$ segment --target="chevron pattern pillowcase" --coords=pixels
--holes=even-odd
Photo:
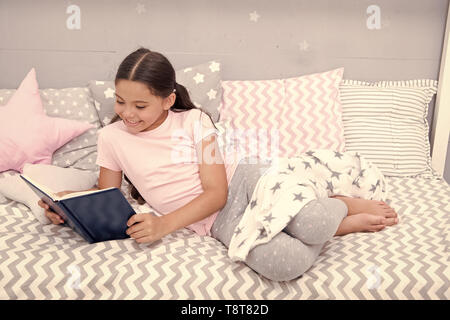
[[[372,83],[352,80],[344,80],[340,86],[340,97],[343,108],[343,118],[346,147],[346,151],[356,151],[378,166],[383,173],[388,176],[411,177],[420,175],[424,177],[436,177],[437,175],[431,167],[430,146],[428,136],[429,129],[427,119],[428,105],[437,90],[437,80],[384,81]]]
[[[249,81],[222,81],[222,101],[219,109],[220,117],[220,122],[227,122],[230,134],[227,135],[227,141],[233,141],[235,147],[231,153],[235,152],[238,157],[250,156],[265,159],[280,156],[281,122],[281,111],[283,107],[285,98],[284,89],[284,85],[282,80],[267,80]]]
[[[344,68],[288,79],[252,81],[222,81],[223,96],[220,108],[220,121],[229,121],[239,142],[240,154],[254,156],[261,158],[286,157],[292,157],[311,149],[329,148],[344,152],[345,145],[339,98],[339,84],[342,79]]]
[[[339,85],[342,80],[344,68],[339,68],[330,71],[286,79],[284,82],[286,93],[286,98],[282,116],[282,132],[281,149],[284,157],[292,157],[311,149],[331,149],[339,151],[344,151],[345,146],[344,131],[342,120],[342,110],[339,98]]]

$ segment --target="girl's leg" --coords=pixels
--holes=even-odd
[[[270,166],[270,164],[255,163],[257,160],[250,158],[244,158],[239,164],[232,178],[228,191],[228,197],[225,207],[221,209],[211,229],[211,236],[220,241],[228,248],[235,229],[239,223],[247,207],[257,183],[257,182],[262,175]]]
[[[306,205],[305,205],[286,227],[284,231],[290,235],[300,240],[304,243],[310,245],[315,245],[322,244],[332,239],[342,222],[347,215],[348,211],[346,204],[340,200],[329,198],[321,198],[311,201]]]
[[[342,201],[347,205],[348,209],[348,216],[361,213],[367,213],[382,216],[386,218],[397,218],[397,214],[393,208],[389,206],[386,202],[382,201],[375,200],[371,200],[360,198],[356,198],[336,195],[330,197],[333,198],[338,199]]]
[[[294,279],[300,276],[311,267],[316,260],[324,244],[312,245],[308,245],[284,232],[280,232],[268,243],[259,245],[251,250],[245,262],[252,269],[269,279],[276,281],[286,281]],[[227,202],[225,206],[219,213],[212,227],[211,232],[212,236],[220,241],[228,248],[235,228],[239,223],[252,196],[255,187],[259,178],[268,167],[268,165],[252,164],[248,164],[250,160],[246,159],[247,162],[238,166],[230,184]]]
[[[350,214],[346,203],[336,198],[321,198],[310,202],[300,210],[300,211],[287,226],[284,231],[290,235],[304,242],[311,245],[323,243],[333,238],[333,236],[342,236],[350,233],[361,232],[375,232],[380,231],[386,227],[395,223],[395,218],[386,218],[380,215],[366,213]]]
[[[276,281],[289,281],[298,278],[311,268],[319,255],[324,244],[308,245],[284,232],[280,232],[272,238],[269,242],[258,245],[251,250],[246,258],[245,263],[251,268],[268,279]]]

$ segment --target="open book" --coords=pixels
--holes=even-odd
[[[126,234],[127,222],[131,216],[135,214],[134,210],[118,188],[111,188],[96,190],[76,192],[58,197],[55,192],[26,176],[21,174],[20,176],[37,195],[43,201],[49,205],[52,210],[62,217],[66,224],[90,243],[127,238],[130,237]]]

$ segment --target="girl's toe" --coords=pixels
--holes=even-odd
[[[383,223],[387,226],[391,226],[397,223],[395,222],[396,218],[387,218],[386,220],[385,218],[385,223]]]

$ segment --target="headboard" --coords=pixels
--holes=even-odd
[[[434,116],[431,127],[431,139],[432,161],[432,166],[438,173],[442,174],[445,168],[448,149],[448,145],[450,128],[450,40],[449,36],[450,30],[450,6],[448,10],[445,35],[444,39],[439,77],[439,83],[434,112]]]

